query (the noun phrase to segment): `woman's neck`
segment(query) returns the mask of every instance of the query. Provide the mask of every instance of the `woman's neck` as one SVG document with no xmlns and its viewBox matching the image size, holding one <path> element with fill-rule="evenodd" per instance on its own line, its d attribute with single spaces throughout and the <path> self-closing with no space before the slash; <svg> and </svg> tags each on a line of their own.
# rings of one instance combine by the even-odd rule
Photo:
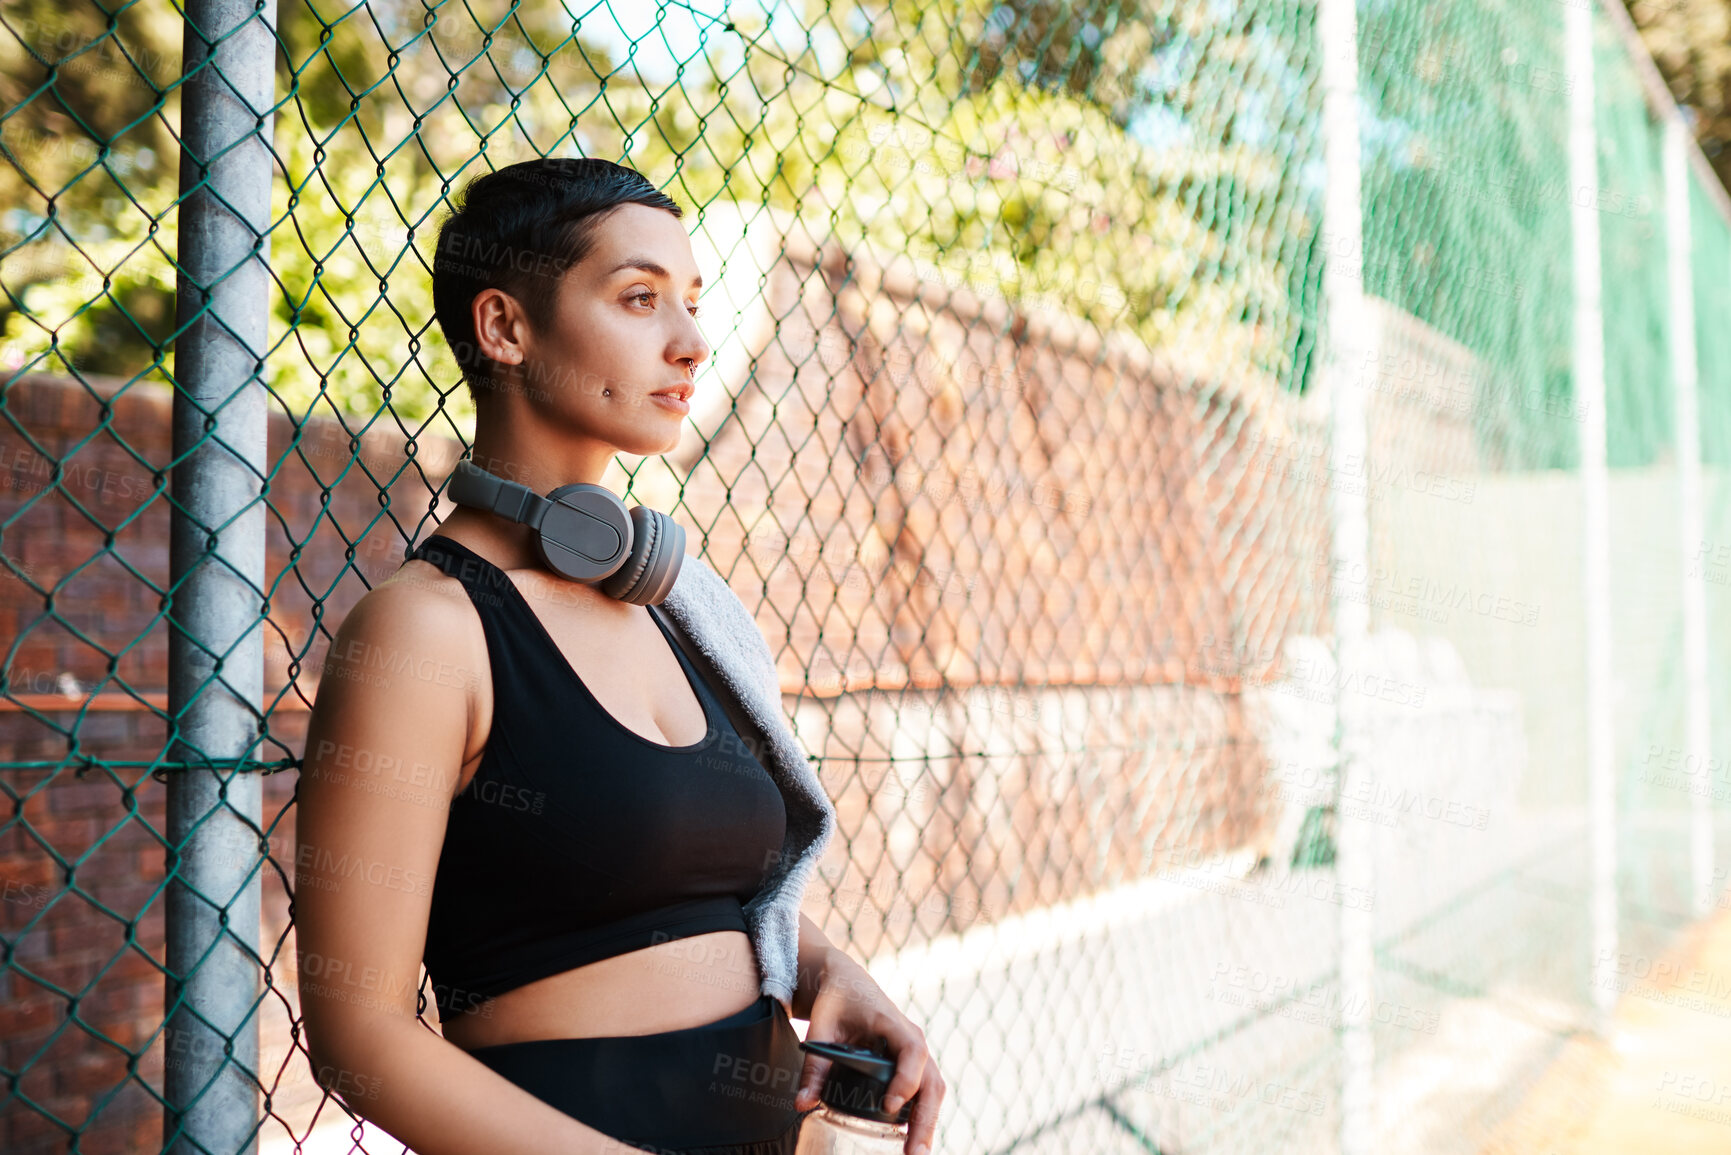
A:
<svg viewBox="0 0 1731 1155">
<path fill-rule="evenodd" d="M 543 416 L 528 413 L 511 398 L 502 398 L 501 404 L 481 407 L 477 414 L 472 460 L 481 468 L 543 494 L 558 486 L 581 482 L 599 485 L 618 448 L 590 437 L 575 436 L 550 424 Z"/>
</svg>

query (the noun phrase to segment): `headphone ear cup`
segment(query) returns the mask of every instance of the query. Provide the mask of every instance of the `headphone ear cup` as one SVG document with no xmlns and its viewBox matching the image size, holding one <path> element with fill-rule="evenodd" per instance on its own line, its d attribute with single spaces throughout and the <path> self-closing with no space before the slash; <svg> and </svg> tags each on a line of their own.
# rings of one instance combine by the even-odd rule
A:
<svg viewBox="0 0 1731 1155">
<path fill-rule="evenodd" d="M 618 569 L 598 583 L 598 588 L 611 597 L 638 605 L 658 604 L 664 600 L 673 587 L 685 554 L 686 535 L 683 526 L 666 514 L 638 504 L 629 512 L 633 528 L 631 554 Z"/>
<path fill-rule="evenodd" d="M 627 563 L 637 547 L 636 522 L 616 495 L 603 487 L 585 483 L 576 483 L 559 487 L 546 496 L 551 505 L 543 517 L 535 541 L 544 562 L 551 570 L 571 580 L 592 584 L 617 572 Z"/>
</svg>

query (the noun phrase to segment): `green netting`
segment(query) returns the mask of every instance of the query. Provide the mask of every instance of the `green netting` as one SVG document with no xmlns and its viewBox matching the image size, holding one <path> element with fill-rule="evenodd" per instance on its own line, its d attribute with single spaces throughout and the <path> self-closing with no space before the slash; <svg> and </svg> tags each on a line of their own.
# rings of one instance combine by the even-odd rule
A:
<svg viewBox="0 0 1731 1155">
<path fill-rule="evenodd" d="M 1668 326 L 1669 298 L 1666 261 L 1651 259 L 1665 244 L 1666 214 L 1662 166 L 1663 128 L 1645 97 L 1634 66 L 1621 43 L 1600 20 L 1596 47 L 1595 74 L 1598 98 L 1601 245 L 1604 285 L 1629 289 L 1630 300 L 1605 309 L 1605 377 L 1608 462 L 1613 470 L 1650 465 L 1674 444 L 1671 397 L 1665 388 L 1671 379 Z"/>
<path fill-rule="evenodd" d="M 1699 400 L 1701 435 L 1701 459 L 1704 467 L 1722 469 L 1731 463 L 1731 389 L 1726 368 L 1731 352 L 1731 329 L 1719 322 L 1731 305 L 1731 225 L 1721 211 L 1721 202 L 1709 196 L 1697 177 L 1691 186 L 1691 225 L 1694 256 L 1691 272 L 1691 284 L 1695 305 L 1695 335 L 1700 383 Z M 1708 504 L 1708 524 L 1719 524 L 1718 506 L 1710 497 Z"/>
<path fill-rule="evenodd" d="M 1469 378 L 1450 383 L 1478 427 L 1482 449 L 1511 468 L 1565 468 L 1577 462 L 1570 378 L 1570 316 L 1554 302 L 1568 299 L 1571 281 L 1566 112 L 1567 73 L 1557 13 L 1516 5 L 1466 2 L 1425 7 L 1377 3 L 1361 12 L 1361 83 L 1369 101 L 1363 127 L 1365 288 L 1471 350 L 1489 381 L 1483 390 Z"/>
<path fill-rule="evenodd" d="M 449 202 L 471 177 L 536 156 L 602 156 L 633 165 L 682 203 L 706 283 L 701 398 L 676 452 L 612 465 L 613 490 L 673 515 L 755 614 L 777 658 L 787 712 L 837 807 L 840 831 L 805 910 L 924 1026 L 949 1083 L 943 1152 L 1336 1150 L 1344 1124 L 1340 913 L 1375 906 L 1377 1087 L 1410 1149 L 1478 1151 L 1590 1008 L 1581 413 L 1573 378 L 1572 203 L 1596 204 L 1603 268 L 1623 937 L 1652 956 L 1688 922 L 1688 787 L 1666 768 L 1684 754 L 1683 583 L 1706 584 L 1714 717 L 1731 717 L 1731 227 L 1718 189 L 1689 191 L 1706 526 L 1693 552 L 1678 521 L 1662 119 L 1614 22 L 1597 22 L 1598 190 L 1569 188 L 1569 66 L 1558 7 L 1491 0 L 1358 4 L 1361 237 L 1328 227 L 1323 136 L 1318 8 L 1298 0 L 587 5 L 282 0 L 267 35 L 275 105 L 231 152 L 257 179 L 239 194 L 193 152 L 184 108 L 214 108 L 223 90 L 183 58 L 209 5 L 13 2 L 0 21 L 0 639 L 0 778 L 11 806 L 0 832 L 0 1149 L 181 1151 L 236 1120 L 262 1151 L 404 1149 L 367 1119 L 368 1086 L 312 1069 L 301 1024 L 294 934 L 295 780 L 331 637 L 345 613 L 449 512 L 439 492 L 474 433 L 474 409 L 432 315 L 432 245 Z M 1331 494 L 1365 489 L 1371 678 L 1344 685 L 1332 662 Z M 1352 469 L 1331 469 L 1325 344 L 1337 324 L 1362 327 L 1368 452 Z M 1335 785 L 1334 699 L 1373 697 L 1374 752 L 1358 795 Z M 1348 820 L 1375 827 L 1375 894 L 1343 885 L 1333 835 Z M 1328 262 L 1363 274 L 1363 315 L 1323 317 Z M 236 234 L 184 228 L 216 191 L 257 227 Z M 1483 1043 L 1468 1070 L 1447 1039 L 1464 1022 Z M 244 612 L 213 627 L 218 585 Z"/>
</svg>

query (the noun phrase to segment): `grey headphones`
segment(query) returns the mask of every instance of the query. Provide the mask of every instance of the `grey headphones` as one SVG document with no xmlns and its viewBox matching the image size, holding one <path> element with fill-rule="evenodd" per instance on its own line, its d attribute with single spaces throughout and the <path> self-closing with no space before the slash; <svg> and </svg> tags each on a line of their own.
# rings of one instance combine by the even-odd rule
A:
<svg viewBox="0 0 1731 1155">
<path fill-rule="evenodd" d="M 583 482 L 557 487 L 543 498 L 521 484 L 506 480 L 462 459 L 458 463 L 445 492 L 456 504 L 485 510 L 536 530 L 534 538 L 543 562 L 562 577 L 594 585 L 611 597 L 638 605 L 661 603 L 673 586 L 685 553 L 685 530 L 667 514 L 638 505 L 627 511 L 623 502 L 606 488 Z"/>
</svg>

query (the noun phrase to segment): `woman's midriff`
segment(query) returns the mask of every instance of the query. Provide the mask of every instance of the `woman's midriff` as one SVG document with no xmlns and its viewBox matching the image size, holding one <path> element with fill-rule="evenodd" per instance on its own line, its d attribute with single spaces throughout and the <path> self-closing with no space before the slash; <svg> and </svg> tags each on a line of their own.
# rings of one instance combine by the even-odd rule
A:
<svg viewBox="0 0 1731 1155">
<path fill-rule="evenodd" d="M 760 996 L 760 980 L 749 937 L 739 930 L 722 930 L 676 939 L 587 964 L 516 988 L 440 1023 L 443 1037 L 465 1050 L 536 1039 L 652 1034 L 703 1025 L 744 1009 Z"/>
</svg>

